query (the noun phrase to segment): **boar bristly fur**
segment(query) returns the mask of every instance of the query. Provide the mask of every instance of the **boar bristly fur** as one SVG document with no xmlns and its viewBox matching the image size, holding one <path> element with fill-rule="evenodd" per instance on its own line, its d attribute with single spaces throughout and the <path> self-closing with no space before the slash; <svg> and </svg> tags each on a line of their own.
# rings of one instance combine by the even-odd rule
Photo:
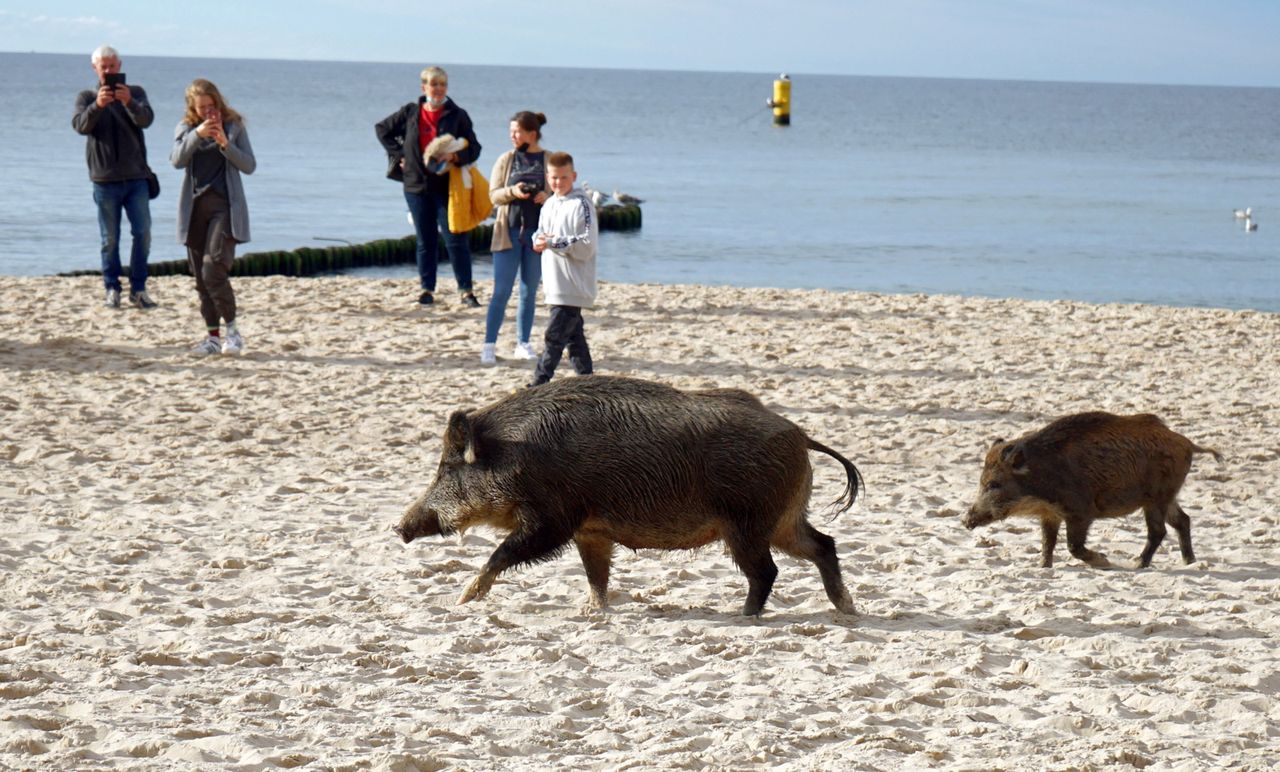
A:
<svg viewBox="0 0 1280 772">
<path fill-rule="evenodd" d="M 808 438 L 800 428 L 764 407 L 756 397 L 737 389 L 682 391 L 660 384 L 622 377 L 592 376 L 566 379 L 514 393 L 482 409 L 456 412 L 449 419 L 436 478 L 427 492 L 410 506 L 395 529 L 404 541 L 485 525 L 509 532 L 458 602 L 463 603 L 485 596 L 499 573 L 515 566 L 551 560 L 573 542 L 586 570 L 592 606 L 605 606 L 613 550 L 617 543 L 632 549 L 694 549 L 722 539 L 750 585 L 743 613 L 760 614 L 777 573 L 770 548 L 812 561 L 818 568 L 829 600 L 841 611 L 852 612 L 852 603 L 841 576 L 834 540 L 810 526 L 805 514 L 813 480 L 807 450 L 824 452 L 843 464 L 847 480 L 838 511 L 851 508 L 862 480 L 855 466 L 837 452 Z"/>
<path fill-rule="evenodd" d="M 1060 418 L 1042 429 L 1008 442 L 998 439 L 987 452 L 977 498 L 962 523 L 971 529 L 1017 514 L 1039 518 L 1042 536 L 1042 566 L 1050 568 L 1061 525 L 1065 524 L 1069 554 L 1097 568 L 1111 567 L 1105 556 L 1084 546 L 1088 531 L 1094 519 L 1120 517 L 1142 508 L 1147 524 L 1147 542 L 1137 561 L 1139 568 L 1147 567 L 1171 525 L 1177 533 L 1184 563 L 1194 562 L 1189 518 L 1175 500 L 1188 474 L 1194 453 L 1210 453 L 1220 459 L 1218 451 L 1202 448 L 1169 428 L 1154 414 L 1119 416 L 1103 412 L 1089 412 Z"/>
</svg>

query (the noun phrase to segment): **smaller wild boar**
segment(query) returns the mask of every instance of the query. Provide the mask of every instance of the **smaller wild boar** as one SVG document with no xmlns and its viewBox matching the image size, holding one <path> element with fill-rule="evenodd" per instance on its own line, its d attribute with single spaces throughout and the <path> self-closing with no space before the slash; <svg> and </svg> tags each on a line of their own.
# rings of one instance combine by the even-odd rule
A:
<svg viewBox="0 0 1280 772">
<path fill-rule="evenodd" d="M 1062 417 L 1042 429 L 1009 442 L 997 440 L 986 455 L 977 499 L 962 522 L 969 530 L 1016 514 L 1039 517 L 1042 531 L 1042 566 L 1050 568 L 1061 524 L 1065 523 L 1069 554 L 1097 568 L 1111 566 L 1104 555 L 1085 548 L 1087 532 L 1095 519 L 1125 516 L 1141 507 L 1147 523 L 1147 542 L 1138 559 L 1138 567 L 1145 569 L 1166 534 L 1166 522 L 1176 530 L 1184 563 L 1194 562 L 1189 518 L 1176 502 L 1195 453 L 1210 453 L 1220 460 L 1218 451 L 1202 448 L 1169 428 L 1154 414 L 1119 416 L 1103 412 L 1091 412 Z"/>
<path fill-rule="evenodd" d="M 509 532 L 459 599 L 459 604 L 484 597 L 501 571 L 552 559 L 573 542 L 584 565 L 593 606 L 604 607 L 614 545 L 635 549 L 693 549 L 722 540 L 750 584 L 742 613 L 755 616 L 762 611 L 777 573 L 771 547 L 816 564 L 829 599 L 839 611 L 851 613 L 854 608 L 841 576 L 834 540 L 810 525 L 805 514 L 813 477 L 807 452 L 814 449 L 834 457 L 845 469 L 847 480 L 840 512 L 853 505 L 861 478 L 855 466 L 837 452 L 807 437 L 799 427 L 768 409 L 752 395 L 737 389 L 687 391 L 636 379 L 598 375 L 556 381 L 510 395 L 482 409 L 454 412 L 449 418 L 436 477 L 427 491 L 407 509 L 394 531 L 407 543 L 419 537 L 459 532 L 479 524 Z"/>
</svg>

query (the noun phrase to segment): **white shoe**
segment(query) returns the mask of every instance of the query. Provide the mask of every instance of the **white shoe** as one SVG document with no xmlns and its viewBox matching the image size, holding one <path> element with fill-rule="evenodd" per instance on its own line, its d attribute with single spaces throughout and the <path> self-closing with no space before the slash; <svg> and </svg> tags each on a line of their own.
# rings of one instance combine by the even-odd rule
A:
<svg viewBox="0 0 1280 772">
<path fill-rule="evenodd" d="M 197 356 L 205 356 L 217 354 L 223 349 L 219 338 L 214 336 L 208 336 L 190 347 L 189 352 Z"/>
<path fill-rule="evenodd" d="M 529 342 L 518 342 L 513 351 L 513 356 L 518 359 L 533 360 L 538 359 L 538 355 Z"/>
<path fill-rule="evenodd" d="M 492 343 L 483 344 L 480 360 L 482 364 L 489 365 L 496 364 L 496 344 Z"/>
<path fill-rule="evenodd" d="M 105 300 L 104 304 L 106 307 L 118 309 L 121 305 L 121 292 L 117 289 L 107 289 L 105 293 Z"/>
<path fill-rule="evenodd" d="M 225 355 L 238 355 L 242 353 L 244 348 L 244 340 L 238 330 L 233 329 L 229 330 L 223 341 L 221 348 L 221 353 Z"/>
</svg>

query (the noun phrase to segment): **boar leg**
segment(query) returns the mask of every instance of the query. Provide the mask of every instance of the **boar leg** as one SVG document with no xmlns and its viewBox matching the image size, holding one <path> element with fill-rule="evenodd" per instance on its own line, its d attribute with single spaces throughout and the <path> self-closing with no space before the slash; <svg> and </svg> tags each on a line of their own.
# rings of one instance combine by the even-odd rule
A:
<svg viewBox="0 0 1280 772">
<path fill-rule="evenodd" d="M 736 564 L 746 576 L 749 584 L 747 597 L 742 610 L 743 616 L 756 616 L 760 615 L 771 590 L 778 571 L 770 553 L 769 543 L 765 540 L 732 528 L 725 536 L 725 541 Z"/>
<path fill-rule="evenodd" d="M 605 608 L 608 603 L 607 588 L 614 544 L 611 540 L 579 535 L 574 537 L 574 542 L 584 565 L 589 587 L 589 605 L 594 608 Z"/>
<path fill-rule="evenodd" d="M 775 534 L 772 541 L 773 546 L 792 556 L 812 561 L 819 570 L 827 596 L 838 611 L 848 614 L 855 614 L 854 605 L 843 581 L 834 540 L 830 536 L 815 529 L 807 522 L 801 521 L 796 529 L 784 527 Z"/>
<path fill-rule="evenodd" d="M 554 557 L 572 538 L 547 524 L 532 524 L 537 518 L 521 518 L 522 523 L 504 539 L 486 563 L 482 571 L 459 597 L 458 604 L 462 604 L 485 597 L 499 574 L 508 569 L 523 564 L 541 562 Z"/>
<path fill-rule="evenodd" d="M 1066 525 L 1068 548 L 1071 555 L 1093 567 L 1103 569 L 1113 567 L 1104 554 L 1089 550 L 1085 545 L 1088 530 L 1091 524 L 1091 520 L 1085 519 L 1067 519 Z"/>
<path fill-rule="evenodd" d="M 1174 500 L 1165 510 L 1166 522 L 1174 528 L 1178 535 L 1181 554 L 1185 564 L 1189 564 L 1195 561 L 1191 538 L 1190 519 Z"/>
<path fill-rule="evenodd" d="M 1148 568 L 1153 556 L 1166 535 L 1165 518 L 1169 505 L 1157 507 L 1147 506 L 1143 510 L 1148 532 L 1146 544 L 1138 559 L 1138 568 Z"/>
<path fill-rule="evenodd" d="M 1059 535 L 1061 521 L 1056 518 L 1042 517 L 1040 522 L 1042 535 L 1042 556 L 1041 567 L 1050 568 L 1053 564 L 1053 555 Z"/>
</svg>

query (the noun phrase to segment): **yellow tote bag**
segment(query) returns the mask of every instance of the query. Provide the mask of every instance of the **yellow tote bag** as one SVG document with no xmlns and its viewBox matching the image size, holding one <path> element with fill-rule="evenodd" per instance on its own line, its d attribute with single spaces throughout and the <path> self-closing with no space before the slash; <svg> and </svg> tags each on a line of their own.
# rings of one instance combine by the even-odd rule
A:
<svg viewBox="0 0 1280 772">
<path fill-rule="evenodd" d="M 489 184 L 481 172 L 472 163 L 463 167 L 449 166 L 449 190 L 448 227 L 451 233 L 460 234 L 470 231 L 488 217 L 493 207 L 489 195 Z"/>
</svg>

